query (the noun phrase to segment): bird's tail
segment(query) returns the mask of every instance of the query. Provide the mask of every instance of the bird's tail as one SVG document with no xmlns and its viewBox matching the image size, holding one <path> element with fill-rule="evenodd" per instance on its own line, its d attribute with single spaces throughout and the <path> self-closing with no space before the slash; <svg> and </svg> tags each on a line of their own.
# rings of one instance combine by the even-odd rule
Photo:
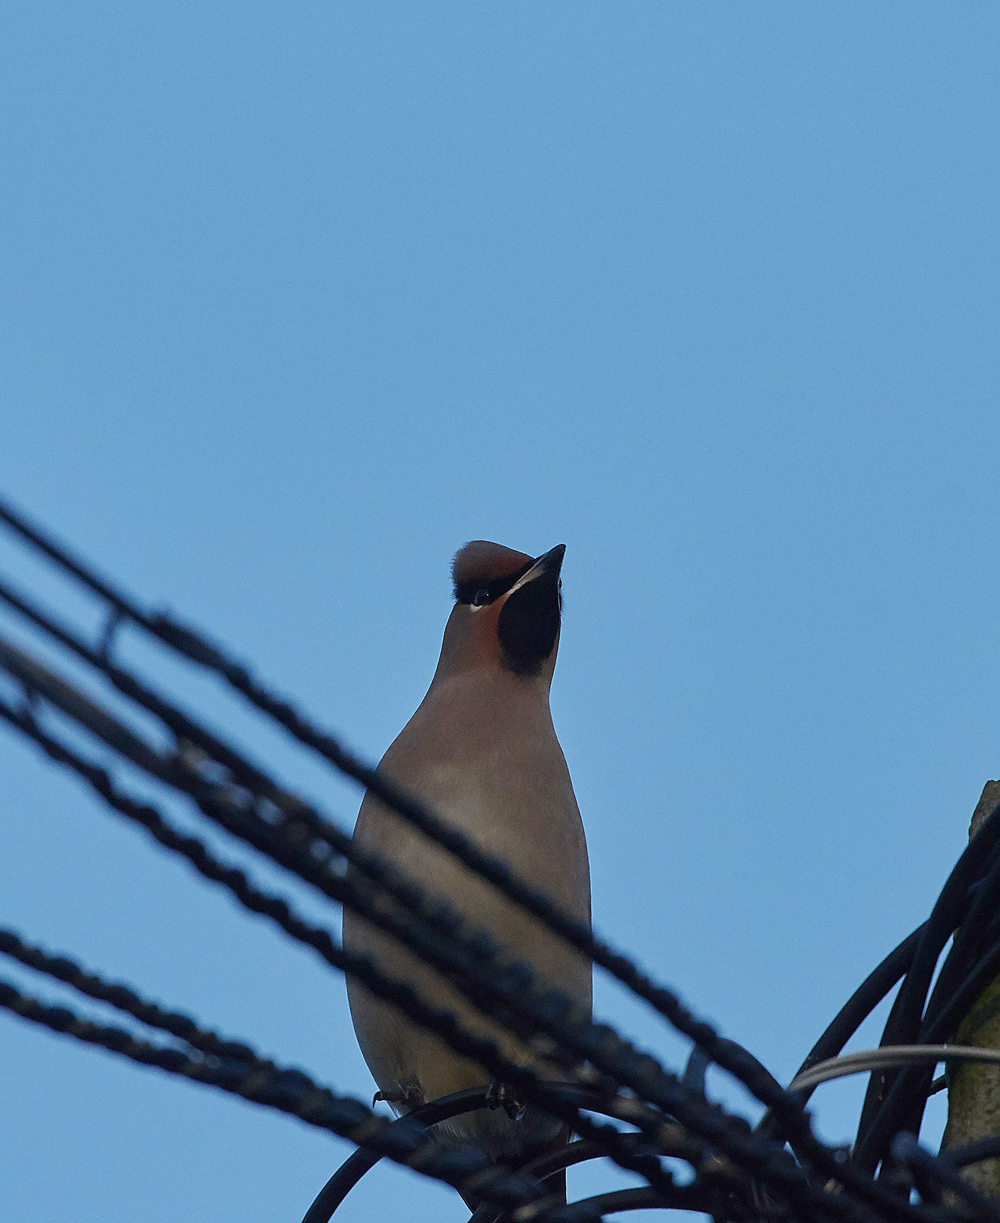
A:
<svg viewBox="0 0 1000 1223">
<path fill-rule="evenodd" d="M 502 1208 L 487 1202 L 483 1202 L 462 1193 L 463 1200 L 472 1212 L 469 1223 L 494 1223 L 503 1212 Z M 550 1195 L 557 1197 L 560 1204 L 566 1204 L 567 1199 L 566 1170 L 561 1168 L 544 1179 L 542 1183 Z"/>
</svg>

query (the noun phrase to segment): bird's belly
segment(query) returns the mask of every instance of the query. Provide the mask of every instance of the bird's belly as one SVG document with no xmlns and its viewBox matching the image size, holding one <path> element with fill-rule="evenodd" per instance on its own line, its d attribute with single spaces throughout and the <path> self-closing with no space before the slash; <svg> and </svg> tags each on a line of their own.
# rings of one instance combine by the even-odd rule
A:
<svg viewBox="0 0 1000 1223">
<path fill-rule="evenodd" d="M 505 957 L 526 961 L 547 984 L 570 995 L 589 1012 L 591 993 L 591 963 L 453 858 L 376 802 L 366 797 L 355 835 L 360 844 L 373 847 L 402 866 L 410 877 L 469 917 L 471 924 L 492 934 Z M 401 1088 L 417 1088 L 426 1101 L 488 1083 L 491 1076 L 480 1066 L 459 1056 L 434 1036 L 377 999 L 355 981 L 348 981 L 348 994 L 361 1050 L 381 1090 L 388 1095 Z M 466 802 L 460 810 L 441 810 L 447 819 L 467 832 L 487 851 L 505 859 L 524 878 L 585 921 L 589 919 L 589 884 L 582 830 L 574 804 L 564 820 L 528 820 L 518 835 L 490 820 L 489 798 L 481 804 Z M 345 911 L 343 940 L 349 949 L 371 956 L 388 975 L 413 985 L 421 997 L 436 1007 L 454 1013 L 464 1028 L 495 1040 L 507 1058 L 521 1064 L 533 1064 L 544 1077 L 560 1077 L 557 1069 L 540 1061 L 524 1044 L 492 1023 L 435 972 L 376 928 Z M 475 1143 L 495 1157 L 513 1156 L 554 1140 L 560 1124 L 530 1111 L 520 1122 L 511 1122 L 502 1110 L 481 1110 L 450 1121 L 443 1129 L 454 1137 Z"/>
</svg>

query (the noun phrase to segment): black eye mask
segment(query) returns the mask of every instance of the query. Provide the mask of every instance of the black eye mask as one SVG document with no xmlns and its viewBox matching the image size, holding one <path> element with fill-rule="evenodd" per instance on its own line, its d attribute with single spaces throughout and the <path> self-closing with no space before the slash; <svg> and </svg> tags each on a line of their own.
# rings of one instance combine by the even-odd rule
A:
<svg viewBox="0 0 1000 1223">
<path fill-rule="evenodd" d="M 454 584 L 454 597 L 457 602 L 474 606 L 484 606 L 493 602 L 507 592 L 536 562 L 533 558 L 525 563 L 521 568 L 506 576 L 490 580 L 476 579 Z"/>
</svg>

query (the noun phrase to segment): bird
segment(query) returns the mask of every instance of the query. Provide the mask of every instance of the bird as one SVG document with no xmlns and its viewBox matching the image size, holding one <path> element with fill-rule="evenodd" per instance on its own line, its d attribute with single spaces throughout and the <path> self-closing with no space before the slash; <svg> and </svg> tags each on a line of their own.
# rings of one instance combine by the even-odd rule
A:
<svg viewBox="0 0 1000 1223">
<path fill-rule="evenodd" d="M 439 660 L 426 696 L 379 763 L 379 771 L 470 837 L 480 849 L 507 862 L 520 877 L 589 927 L 591 917 L 589 862 L 585 834 L 566 761 L 553 725 L 548 698 L 561 632 L 563 544 L 537 557 L 485 540 L 465 543 L 452 560 L 454 603 L 445 628 Z M 517 1166 L 568 1139 L 561 1121 L 515 1102 L 480 1065 L 463 1058 L 349 977 L 348 998 L 356 1037 L 379 1092 L 398 1115 L 454 1092 L 486 1086 L 491 1105 L 440 1123 L 434 1129 L 445 1141 L 473 1144 L 505 1166 Z M 529 963 L 545 984 L 565 992 L 588 1018 L 592 1007 L 592 962 L 380 802 L 369 790 L 363 799 L 354 834 L 357 845 L 393 860 L 430 892 L 449 901 L 469 922 L 490 932 L 506 954 Z M 369 956 L 387 973 L 414 986 L 422 998 L 453 1012 L 466 1029 L 495 1039 L 509 1059 L 532 1066 L 546 1079 L 567 1079 L 570 1073 L 545 1063 L 509 1033 L 489 1021 L 436 972 L 362 918 L 345 909 L 343 936 L 347 949 Z"/>
</svg>

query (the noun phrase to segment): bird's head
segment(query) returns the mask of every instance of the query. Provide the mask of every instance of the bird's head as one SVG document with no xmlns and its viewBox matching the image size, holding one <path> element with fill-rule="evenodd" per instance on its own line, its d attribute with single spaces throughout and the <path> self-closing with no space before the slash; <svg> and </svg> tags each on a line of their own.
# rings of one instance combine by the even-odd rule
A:
<svg viewBox="0 0 1000 1223">
<path fill-rule="evenodd" d="M 496 667 L 521 679 L 551 678 L 556 656 L 561 620 L 560 570 L 566 545 L 559 545 L 538 558 L 486 541 L 471 541 L 456 553 L 452 568 L 455 603 L 446 631 L 440 666 L 450 671 L 479 667 Z"/>
</svg>

